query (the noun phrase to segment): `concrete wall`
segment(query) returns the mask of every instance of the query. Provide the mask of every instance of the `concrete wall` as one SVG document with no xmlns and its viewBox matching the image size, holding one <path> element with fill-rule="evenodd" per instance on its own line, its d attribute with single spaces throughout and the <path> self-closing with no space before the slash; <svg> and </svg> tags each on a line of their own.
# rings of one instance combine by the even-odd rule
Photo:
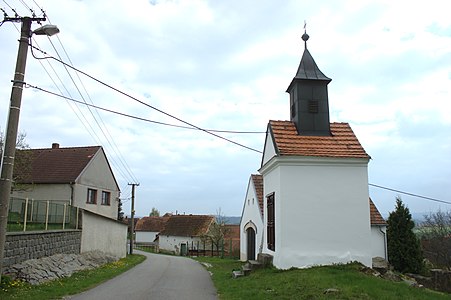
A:
<svg viewBox="0 0 451 300">
<path fill-rule="evenodd" d="M 25 261 L 29 259 L 34 259 L 63 253 L 68 254 L 80 254 L 81 234 L 81 230 L 65 230 L 63 231 L 50 231 L 7 233 L 3 263 L 5 267 Z"/>
<path fill-rule="evenodd" d="M 88 211 L 83 211 L 82 220 L 81 253 L 98 250 L 120 258 L 126 257 L 127 237 L 127 225 L 115 220 L 103 216 L 97 215 Z"/>
<path fill-rule="evenodd" d="M 346 263 L 352 261 L 358 261 L 371 268 L 371 238 L 369 214 L 367 166 L 367 159 L 341 159 L 306 157 L 288 157 L 273 159 L 259 171 L 264 174 L 264 196 L 275 192 L 275 252 L 268 250 L 264 244 L 264 252 L 274 256 L 274 265 L 279 268 L 285 269 L 292 267 L 306 267 L 336 263 Z"/>
<path fill-rule="evenodd" d="M 253 182 L 251 177 L 249 181 L 245 200 L 241 218 L 240 229 L 240 261 L 247 261 L 247 234 L 246 230 L 251 227 L 255 230 L 256 234 L 255 258 L 257 258 L 257 254 L 261 252 L 263 243 L 263 220 L 261 215 L 255 188 Z"/>
<path fill-rule="evenodd" d="M 387 250 L 387 243 L 386 230 L 386 226 L 380 226 L 372 225 L 371 228 L 371 239 L 372 257 L 380 257 L 384 258 L 388 261 Z"/>
</svg>

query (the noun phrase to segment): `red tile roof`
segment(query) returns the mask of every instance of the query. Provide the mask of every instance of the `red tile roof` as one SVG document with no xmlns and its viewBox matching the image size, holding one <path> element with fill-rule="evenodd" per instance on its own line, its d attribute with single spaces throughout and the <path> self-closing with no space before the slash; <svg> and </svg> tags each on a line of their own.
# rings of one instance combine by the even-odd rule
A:
<svg viewBox="0 0 451 300">
<path fill-rule="evenodd" d="M 387 225 L 386 221 L 384 219 L 371 199 L 372 198 L 369 198 L 370 210 L 370 221 L 371 225 Z"/>
<path fill-rule="evenodd" d="M 263 175 L 253 174 L 251 176 L 256 192 L 258 202 L 260 210 L 261 215 L 263 216 L 263 212 L 264 210 L 263 205 L 264 207 L 263 190 Z"/>
<path fill-rule="evenodd" d="M 100 146 L 91 146 L 89 147 L 52 148 L 44 149 L 40 149 L 20 150 L 16 152 L 16 157 L 21 156 L 31 160 L 31 168 L 24 170 L 15 170 L 21 183 L 70 183 L 75 181 L 89 163 L 94 156 L 101 148 Z"/>
<path fill-rule="evenodd" d="M 144 217 L 138 220 L 135 227 L 135 231 L 161 232 L 163 230 L 165 225 L 169 218 L 169 216 L 157 217 L 151 216 L 153 217 Z"/>
<path fill-rule="evenodd" d="M 286 121 L 276 121 L 270 120 L 269 127 L 272 133 L 277 148 L 276 151 L 280 156 L 306 156 L 329 157 L 365 158 L 370 158 L 361 145 L 348 123 L 331 123 L 330 126 L 332 136 L 302 136 L 298 134 L 294 122 Z"/>
<path fill-rule="evenodd" d="M 166 223 L 165 227 L 160 233 L 160 235 L 173 236 L 182 236 L 187 237 L 196 236 L 200 236 L 207 233 L 211 224 L 213 223 L 215 219 L 214 216 L 204 215 L 171 215 Z"/>
</svg>

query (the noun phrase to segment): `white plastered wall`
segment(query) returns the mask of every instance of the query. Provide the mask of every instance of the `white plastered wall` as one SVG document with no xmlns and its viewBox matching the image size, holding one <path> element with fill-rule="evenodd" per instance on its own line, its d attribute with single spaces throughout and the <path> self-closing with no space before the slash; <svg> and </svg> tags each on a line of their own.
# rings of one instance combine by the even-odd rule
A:
<svg viewBox="0 0 451 300">
<path fill-rule="evenodd" d="M 384 225 L 372 225 L 371 228 L 371 241 L 372 253 L 372 257 L 381 257 L 385 259 L 388 259 L 387 255 L 387 251 L 386 230 L 386 226 Z"/>
<path fill-rule="evenodd" d="M 275 247 L 275 253 L 267 249 L 264 251 L 274 256 L 274 265 L 279 268 L 285 269 L 292 267 L 306 267 L 336 263 L 346 263 L 352 261 L 359 261 L 367 266 L 371 266 L 371 237 L 369 215 L 367 165 L 367 160 L 310 158 L 299 158 L 278 159 L 277 163 L 265 170 L 264 179 L 265 195 L 275 191 L 275 224 L 276 228 Z"/>
<path fill-rule="evenodd" d="M 255 188 L 251 177 L 249 181 L 245 200 L 241 218 L 240 227 L 240 260 L 244 261 L 248 260 L 247 255 L 247 234 L 246 230 L 250 227 L 254 229 L 256 233 L 256 237 L 255 258 L 257 258 L 258 253 L 261 252 L 263 233 L 263 220 L 261 215 Z"/>
<path fill-rule="evenodd" d="M 181 244 L 187 244 L 187 246 L 191 249 L 192 244 L 196 250 L 199 242 L 199 249 L 203 249 L 203 243 L 199 237 L 190 237 L 168 236 L 164 236 L 160 235 L 159 238 L 159 246 L 160 250 L 164 250 L 172 252 L 178 255 L 180 255 L 181 248 Z M 211 249 L 206 246 L 207 247 L 206 251 Z"/>
</svg>

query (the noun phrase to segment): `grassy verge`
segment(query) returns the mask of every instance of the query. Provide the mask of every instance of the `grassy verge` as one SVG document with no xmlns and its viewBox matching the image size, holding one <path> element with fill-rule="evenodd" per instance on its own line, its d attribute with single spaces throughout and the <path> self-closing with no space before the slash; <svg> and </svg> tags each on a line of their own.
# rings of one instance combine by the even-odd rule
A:
<svg viewBox="0 0 451 300">
<path fill-rule="evenodd" d="M 268 269 L 253 271 L 250 276 L 233 279 L 231 275 L 233 269 L 238 270 L 243 263 L 233 260 L 227 259 L 198 257 L 197 261 L 210 263 L 212 267 L 207 269 L 213 273 L 212 278 L 221 299 L 451 299 L 451 295 L 420 288 L 413 288 L 402 282 L 393 282 L 360 272 L 360 265 L 356 264 L 318 267 L 307 269 L 292 269 L 284 271 L 273 269 Z M 327 289 L 335 289 L 328 293 L 324 294 Z"/>
<path fill-rule="evenodd" d="M 73 295 L 89 289 L 98 285 L 126 271 L 145 260 L 145 256 L 141 255 L 128 255 L 127 257 L 115 262 L 108 264 L 96 269 L 83 271 L 75 273 L 70 277 L 60 279 L 39 285 L 34 286 L 18 281 L 9 281 L 2 276 L 2 282 L 0 286 L 0 299 L 5 300 L 14 299 L 29 300 L 59 299 L 68 295 Z"/>
</svg>

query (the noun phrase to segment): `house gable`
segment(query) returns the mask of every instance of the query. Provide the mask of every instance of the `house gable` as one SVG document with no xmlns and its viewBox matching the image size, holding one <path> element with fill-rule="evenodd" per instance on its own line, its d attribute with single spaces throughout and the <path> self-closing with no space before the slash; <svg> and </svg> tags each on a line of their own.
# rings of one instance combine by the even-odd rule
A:
<svg viewBox="0 0 451 300">
<path fill-rule="evenodd" d="M 261 166 L 265 165 L 268 161 L 272 159 L 273 157 L 278 155 L 278 151 L 276 143 L 275 145 L 273 134 L 269 123 L 267 127 L 267 128 L 265 141 L 263 154 L 262 157 Z"/>
<path fill-rule="evenodd" d="M 264 230 L 263 225 L 263 175 L 252 174 L 249 179 L 247 190 L 240 222 L 240 259 L 244 261 L 249 259 L 247 255 L 251 255 L 255 258 L 261 250 L 262 244 L 262 239 Z M 250 246 L 248 239 L 250 238 L 249 234 L 255 234 L 255 238 L 250 242 L 254 244 Z M 253 250 L 248 250 L 248 247 L 252 247 Z M 248 232 L 251 228 L 253 231 Z M 251 254 L 255 251 L 253 255 Z"/>
<path fill-rule="evenodd" d="M 108 190 L 112 190 L 119 191 L 119 187 L 113 173 L 106 156 L 102 148 L 100 148 L 86 165 L 84 169 L 80 173 L 76 179 L 76 183 L 88 186 L 93 186 L 98 188 L 102 188 Z"/>
</svg>

